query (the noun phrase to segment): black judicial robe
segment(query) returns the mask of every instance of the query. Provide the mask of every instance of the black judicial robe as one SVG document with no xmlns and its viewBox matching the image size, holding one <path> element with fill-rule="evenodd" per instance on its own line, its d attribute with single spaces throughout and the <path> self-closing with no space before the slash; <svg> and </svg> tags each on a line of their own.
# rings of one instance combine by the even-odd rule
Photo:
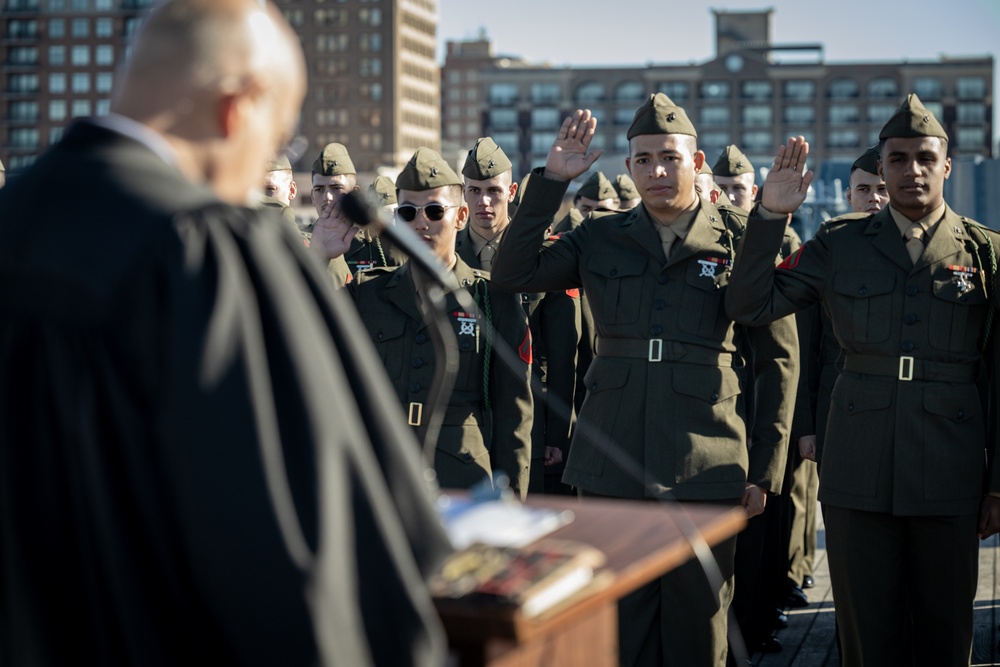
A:
<svg viewBox="0 0 1000 667">
<path fill-rule="evenodd" d="M 54 148 L 0 193 L 0 662 L 6 665 L 103 664 L 256 664 L 429 665 L 443 662 L 444 638 L 423 581 L 449 550 L 422 476 L 418 448 L 348 297 L 329 290 L 323 270 L 292 232 L 247 210 L 220 203 L 208 190 L 194 186 L 146 146 L 92 123 L 77 122 Z"/>
</svg>

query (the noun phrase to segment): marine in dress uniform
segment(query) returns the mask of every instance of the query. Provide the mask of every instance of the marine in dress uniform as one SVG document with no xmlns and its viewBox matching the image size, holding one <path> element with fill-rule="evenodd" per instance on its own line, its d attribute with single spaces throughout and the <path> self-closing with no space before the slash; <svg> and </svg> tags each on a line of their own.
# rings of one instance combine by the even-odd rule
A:
<svg viewBox="0 0 1000 667">
<path fill-rule="evenodd" d="M 751 217 L 725 299 L 728 313 L 740 322 L 762 323 L 822 301 L 844 353 L 844 368 L 835 381 L 822 456 L 819 497 L 824 506 L 829 559 L 844 666 L 893 664 L 899 655 L 899 642 L 906 634 L 923 665 L 969 665 L 978 559 L 977 538 L 996 533 L 1000 520 L 1000 471 L 995 464 L 997 434 L 988 429 L 984 407 L 996 411 L 997 393 L 982 394 L 980 380 L 996 376 L 998 339 L 987 335 L 997 234 L 951 210 L 943 199 L 943 184 L 950 172 L 946 133 L 932 113 L 910 94 L 880 132 L 880 169 L 891 198 L 889 206 L 874 214 L 851 214 L 828 222 L 802 248 L 775 270 L 772 259 L 789 213 L 803 201 L 812 174 L 801 175 L 809 147 L 799 136 L 781 148 L 768 177 L 762 203 Z"/>
<path fill-rule="evenodd" d="M 755 171 L 751 162 L 737 145 L 727 145 L 711 168 L 713 179 L 732 204 L 748 212 L 752 209 L 754 200 L 758 191 L 758 187 L 755 183 Z"/>
<path fill-rule="evenodd" d="M 519 296 L 491 289 L 488 272 L 470 267 L 455 250 L 456 230 L 465 223 L 468 210 L 461 200 L 462 181 L 437 153 L 424 147 L 417 151 L 396 180 L 400 217 L 413 212 L 414 206 L 422 206 L 412 218 L 397 217 L 397 224 L 408 224 L 425 237 L 446 266 L 451 266 L 462 288 L 468 290 L 479 306 L 480 316 L 465 310 L 449 295 L 447 315 L 453 325 L 460 350 L 460 366 L 438 441 L 434 463 L 440 485 L 464 489 L 501 470 L 509 474 L 512 488 L 523 496 L 527 491 L 531 451 L 532 399 L 529 383 L 531 339 Z M 416 428 L 426 425 L 425 405 L 434 375 L 436 354 L 418 305 L 418 294 L 409 262 L 398 268 L 378 268 L 362 272 L 349 288 L 370 336 L 381 355 L 409 423 Z M 513 370 L 505 366 L 492 346 L 493 335 L 486 323 L 496 328 L 496 336 L 517 352 L 519 367 Z M 434 205 L 444 205 L 443 216 L 434 220 Z"/>
<path fill-rule="evenodd" d="M 261 204 L 263 208 L 274 209 L 278 212 L 283 223 L 295 232 L 300 233 L 295 214 L 290 202 L 294 199 L 296 192 L 296 184 L 293 178 L 292 167 L 287 157 L 283 154 L 268 160 Z"/>
<path fill-rule="evenodd" d="M 560 204 L 569 180 L 589 169 L 597 156 L 587 151 L 596 123 L 585 110 L 565 120 L 543 171 L 536 172 L 494 266 L 493 279 L 510 290 L 583 288 L 590 297 L 597 333 L 597 355 L 585 379 L 587 390 L 563 480 L 591 494 L 631 498 L 673 497 L 685 501 L 708 501 L 745 506 L 754 514 L 763 510 L 765 491 L 780 491 L 797 368 L 794 325 L 788 320 L 748 331 L 759 351 L 757 377 L 767 388 L 757 406 L 767 405 L 772 421 L 758 420 L 752 436 L 747 432 L 737 364 L 737 329 L 721 310 L 730 264 L 746 216 L 734 208 L 718 208 L 695 194 L 694 178 L 705 156 L 695 148 L 695 131 L 684 111 L 661 93 L 639 108 L 628 134 L 632 151 L 627 166 L 644 202 L 636 210 L 585 220 L 579 227 L 543 249 L 544 234 Z M 623 665 L 724 665 L 727 656 L 726 615 L 732 595 L 733 538 L 713 549 L 725 578 L 722 590 L 711 590 L 696 563 L 688 564 L 622 600 L 619 607 L 620 652 Z M 595 430 L 605 434 L 658 481 L 649 487 L 620 469 L 594 440 Z M 676 224 L 669 239 L 660 218 Z"/>
<path fill-rule="evenodd" d="M 618 174 L 615 178 L 613 184 L 619 200 L 619 204 L 618 209 L 623 211 L 633 209 L 641 203 L 641 199 L 633 181 L 628 174 Z"/>
</svg>

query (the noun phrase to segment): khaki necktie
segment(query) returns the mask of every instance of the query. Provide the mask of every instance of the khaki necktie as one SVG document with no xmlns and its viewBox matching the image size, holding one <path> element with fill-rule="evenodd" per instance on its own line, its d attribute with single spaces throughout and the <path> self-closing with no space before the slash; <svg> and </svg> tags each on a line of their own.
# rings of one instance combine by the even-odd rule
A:
<svg viewBox="0 0 1000 667">
<path fill-rule="evenodd" d="M 914 223 L 904 231 L 904 237 L 906 240 L 906 248 L 912 261 L 915 265 L 925 249 L 924 238 L 925 231 L 920 224 Z"/>
<path fill-rule="evenodd" d="M 496 254 L 496 247 L 491 243 L 487 243 L 481 250 L 479 254 L 480 263 L 483 270 L 491 271 L 493 262 Z"/>
<path fill-rule="evenodd" d="M 679 236 L 670 225 L 666 225 L 658 224 L 657 227 L 658 234 L 660 238 L 665 258 L 669 259 L 675 239 L 679 238 Z"/>
</svg>

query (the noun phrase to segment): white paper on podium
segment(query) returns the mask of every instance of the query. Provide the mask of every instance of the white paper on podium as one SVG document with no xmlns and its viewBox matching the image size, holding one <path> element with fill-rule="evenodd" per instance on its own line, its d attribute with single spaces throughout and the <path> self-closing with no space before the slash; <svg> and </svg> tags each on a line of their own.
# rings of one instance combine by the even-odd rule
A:
<svg viewBox="0 0 1000 667">
<path fill-rule="evenodd" d="M 572 511 L 528 507 L 516 501 L 502 500 L 475 501 L 470 499 L 442 496 L 438 502 L 438 510 L 449 538 L 455 549 L 461 550 L 476 542 L 497 546 L 523 547 L 571 522 L 575 518 Z"/>
</svg>

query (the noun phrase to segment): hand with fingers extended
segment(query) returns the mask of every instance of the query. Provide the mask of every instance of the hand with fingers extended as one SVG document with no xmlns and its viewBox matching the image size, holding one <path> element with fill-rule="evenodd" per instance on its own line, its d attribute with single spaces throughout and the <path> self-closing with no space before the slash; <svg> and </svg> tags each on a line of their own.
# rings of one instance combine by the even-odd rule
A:
<svg viewBox="0 0 1000 667">
<path fill-rule="evenodd" d="M 341 256 L 346 253 L 357 233 L 357 229 L 341 213 L 339 203 L 335 201 L 330 201 L 325 204 L 319 217 L 313 227 L 311 247 L 324 258 L 328 260 Z"/>
<path fill-rule="evenodd" d="M 587 172 L 604 151 L 598 149 L 588 152 L 596 129 L 597 121 L 589 110 L 579 110 L 565 119 L 560 128 L 557 138 L 547 156 L 544 175 L 554 180 L 569 181 Z"/>
<path fill-rule="evenodd" d="M 776 213 L 793 213 L 804 201 L 814 175 L 811 170 L 803 172 L 809 151 L 809 143 L 801 136 L 790 138 L 787 143 L 779 148 L 771 169 L 764 183 L 761 203 L 769 211 Z"/>
</svg>

